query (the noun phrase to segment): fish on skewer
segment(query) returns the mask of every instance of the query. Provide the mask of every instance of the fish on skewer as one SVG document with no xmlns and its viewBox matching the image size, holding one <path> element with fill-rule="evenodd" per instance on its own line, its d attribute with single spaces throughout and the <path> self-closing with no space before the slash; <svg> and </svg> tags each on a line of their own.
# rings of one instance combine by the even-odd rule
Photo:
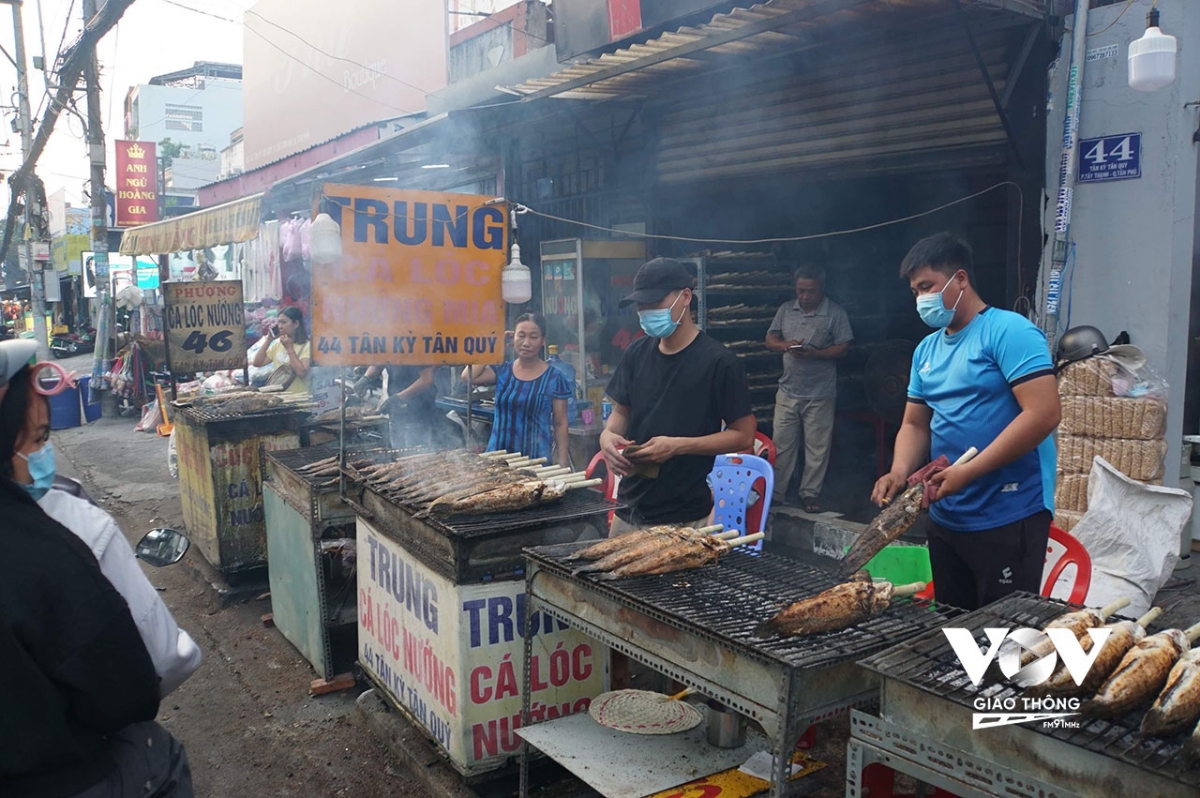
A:
<svg viewBox="0 0 1200 798">
<path fill-rule="evenodd" d="M 815 596 L 793 603 L 754 630 L 755 637 L 791 636 L 810 635 L 843 630 L 885 611 L 893 598 L 913 595 L 925 588 L 925 583 L 896 586 L 889 582 L 849 581 L 830 588 Z"/>
<path fill-rule="evenodd" d="M 1146 637 L 1125 654 L 1118 666 L 1093 697 L 1081 705 L 1081 711 L 1097 717 L 1111 717 L 1119 715 L 1152 698 L 1162 690 L 1174 665 L 1200 633 L 1200 624 L 1185 631 L 1171 629 Z"/>
<path fill-rule="evenodd" d="M 436 514 L 442 516 L 472 514 L 485 514 L 524 509 L 559 499 L 566 494 L 568 487 L 567 483 L 554 480 L 545 481 L 536 480 L 515 483 L 437 507 Z"/>
<path fill-rule="evenodd" d="M 669 533 L 679 528 L 675 525 L 657 525 L 636 530 L 626 534 L 608 538 L 600 541 L 571 554 L 565 559 L 572 560 L 597 560 L 623 549 L 642 542 L 648 538 Z"/>
<path fill-rule="evenodd" d="M 687 536 L 674 539 L 659 547 L 658 551 L 648 556 L 626 564 L 609 572 L 598 575 L 599 580 L 611 580 L 635 576 L 656 575 L 677 572 L 716 563 L 720 557 L 738 546 L 753 543 L 764 538 L 765 534 L 760 533 L 724 541 L 720 536 Z"/>
<path fill-rule="evenodd" d="M 1142 736 L 1169 736 L 1194 727 L 1200 718 L 1200 649 L 1190 649 L 1181 656 L 1170 671 L 1166 685 L 1144 717 L 1141 726 Z"/>
<path fill-rule="evenodd" d="M 1043 631 L 1054 628 L 1070 629 L 1077 639 L 1083 638 L 1088 629 L 1100 626 L 1115 613 L 1129 604 L 1130 600 L 1125 596 L 1098 610 L 1089 608 L 1067 612 L 1052 620 L 1043 627 Z M 1022 668 L 1055 651 L 1053 642 L 1048 636 L 1032 647 L 1021 651 L 1020 661 Z M 1001 654 L 1018 644 L 1007 640 L 1002 645 L 1000 650 Z"/>
<path fill-rule="evenodd" d="M 1147 636 L 1145 630 L 1163 611 L 1156 606 L 1136 621 L 1123 620 L 1097 628 L 1108 629 L 1109 634 L 1082 683 L 1077 685 L 1067 666 L 1061 662 L 1051 677 L 1043 685 L 1030 689 L 1029 695 L 1044 695 L 1077 696 L 1094 694 L 1117 667 L 1126 653 Z M 1078 638 L 1084 652 L 1089 653 L 1094 646 L 1093 637 L 1085 631 Z"/>
<path fill-rule="evenodd" d="M 666 527 L 662 531 L 638 537 L 631 545 L 626 546 L 576 569 L 572 575 L 596 572 L 611 572 L 626 565 L 654 557 L 664 550 L 673 546 L 678 541 L 710 538 L 709 532 L 686 527 Z M 737 537 L 737 531 L 726 534 L 730 537 Z"/>
<path fill-rule="evenodd" d="M 916 522 L 922 508 L 922 499 L 924 491 L 924 483 L 919 483 L 908 488 L 873 519 L 865 530 L 861 532 L 841 561 L 841 573 L 846 574 L 859 570 L 886 546 L 900 537 Z"/>
<path fill-rule="evenodd" d="M 926 485 L 924 474 L 936 472 L 942 464 L 950 465 L 944 456 L 915 473 L 909 480 L 917 480 L 897 498 L 889 503 L 858 537 L 843 557 L 841 563 L 841 575 L 846 576 L 862 568 L 877 554 L 909 530 L 916 521 L 922 509 Z M 952 464 L 959 465 L 968 462 L 978 454 L 976 447 L 971 447 Z"/>
</svg>

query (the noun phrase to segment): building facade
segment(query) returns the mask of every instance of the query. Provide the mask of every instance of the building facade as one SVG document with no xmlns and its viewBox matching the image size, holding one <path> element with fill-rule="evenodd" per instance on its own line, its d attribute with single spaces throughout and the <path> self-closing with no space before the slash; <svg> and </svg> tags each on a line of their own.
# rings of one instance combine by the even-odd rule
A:
<svg viewBox="0 0 1200 798">
<path fill-rule="evenodd" d="M 149 83 L 132 87 L 128 90 L 125 103 L 125 139 L 160 142 L 166 139 L 185 146 L 193 156 L 210 153 L 215 157 L 229 144 L 232 132 L 242 127 L 242 93 L 241 68 L 235 65 L 216 65 L 199 62 L 193 68 L 151 79 Z"/>
</svg>

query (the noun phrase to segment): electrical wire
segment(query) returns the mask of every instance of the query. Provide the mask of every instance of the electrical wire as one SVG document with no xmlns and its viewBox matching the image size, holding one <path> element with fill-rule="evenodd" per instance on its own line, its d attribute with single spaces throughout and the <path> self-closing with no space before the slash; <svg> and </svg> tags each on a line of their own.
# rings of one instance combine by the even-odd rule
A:
<svg viewBox="0 0 1200 798">
<path fill-rule="evenodd" d="M 294 37 L 311 49 L 331 59 L 345 62 L 394 81 L 428 96 L 429 92 L 420 87 L 396 77 L 351 59 L 335 55 L 313 44 L 303 37 L 291 30 L 265 17 L 252 9 L 247 9 L 245 13 L 256 17 L 270 25 Z"/>
<path fill-rule="evenodd" d="M 237 24 L 238 20 L 225 17 L 197 8 L 177 2 L 174 0 L 161 0 L 165 3 L 183 9 L 226 22 Z"/>
<path fill-rule="evenodd" d="M 1115 19 L 1103 28 L 1092 32 L 1086 36 L 1089 38 L 1103 34 L 1119 22 L 1121 22 L 1121 18 L 1124 17 L 1124 12 L 1127 12 L 1133 5 L 1136 0 L 1129 0 L 1124 8 L 1122 8 L 1121 13 L 1117 13 L 1117 18 Z M 1158 2 L 1158 0 L 1154 0 L 1154 2 Z M 1155 6 L 1151 5 L 1151 9 Z"/>
<path fill-rule="evenodd" d="M 738 245 L 754 245 L 808 241 L 857 234 L 919 219 L 974 199 L 1006 186 L 1017 190 L 1019 201 L 1017 240 L 1021 241 L 1024 199 L 1021 187 L 1015 181 L 1002 181 L 982 190 L 940 205 L 931 209 L 903 217 L 859 227 L 799 236 L 756 239 L 731 239 L 699 238 L 641 233 L 609 228 L 538 211 L 520 203 L 511 203 L 518 214 L 528 213 L 543 218 L 612 234 L 647 239 L 703 244 L 708 243 Z"/>
<path fill-rule="evenodd" d="M 70 27 L 76 0 L 71 0 L 65 19 L 63 32 L 60 38 L 60 42 L 56 50 L 56 66 L 58 57 L 62 54 L 68 32 Z"/>
<path fill-rule="evenodd" d="M 345 86 L 342 82 L 322 72 L 315 67 L 283 49 L 280 45 L 272 41 L 259 31 L 250 26 L 245 26 L 246 30 L 253 33 L 265 42 L 287 57 L 305 67 L 317 75 L 341 89 L 404 115 L 412 114 L 413 111 L 396 106 Z"/>
</svg>

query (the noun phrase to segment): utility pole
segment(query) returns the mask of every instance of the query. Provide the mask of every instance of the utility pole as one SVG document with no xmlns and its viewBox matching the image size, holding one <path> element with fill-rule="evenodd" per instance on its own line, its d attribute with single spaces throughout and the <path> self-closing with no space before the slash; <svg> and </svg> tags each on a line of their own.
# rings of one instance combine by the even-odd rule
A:
<svg viewBox="0 0 1200 798">
<path fill-rule="evenodd" d="M 45 288 L 43 267 L 34 261 L 33 238 L 43 238 L 39 183 L 35 178 L 31 177 L 24 192 L 24 232 L 21 251 L 29 280 L 35 337 L 39 360 L 50 360 L 50 354 L 45 314 Z M 15 55 L 18 84 L 18 109 L 23 158 L 28 161 L 32 148 L 33 135 L 29 96 L 26 53 L 22 20 L 22 0 L 9 0 L 12 7 L 15 44 Z"/>
<path fill-rule="evenodd" d="M 108 256 L 107 205 L 105 197 L 105 141 L 103 132 L 98 67 L 95 47 L 87 57 L 84 73 L 86 89 L 90 169 L 91 237 L 97 288 L 98 316 L 96 344 L 90 386 L 99 386 L 109 358 L 109 343 L 115 335 L 115 319 L 112 300 L 110 295 L 111 283 Z M 82 0 L 82 10 L 85 27 L 96 14 L 96 0 Z"/>
</svg>

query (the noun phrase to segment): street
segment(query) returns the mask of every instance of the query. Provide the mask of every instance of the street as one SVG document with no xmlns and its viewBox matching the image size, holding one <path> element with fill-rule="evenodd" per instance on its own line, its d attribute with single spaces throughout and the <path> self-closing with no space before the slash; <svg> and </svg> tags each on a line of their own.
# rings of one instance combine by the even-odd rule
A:
<svg viewBox="0 0 1200 798">
<path fill-rule="evenodd" d="M 312 698 L 307 693 L 314 674 L 310 666 L 276 629 L 264 629 L 260 617 L 271 610 L 269 600 L 253 600 L 221 609 L 215 592 L 199 580 L 194 561 L 203 557 L 193 550 L 182 564 L 159 569 L 143 565 L 182 628 L 187 629 L 204 651 L 202 668 L 162 703 L 158 720 L 184 744 L 189 754 L 197 796 L 425 796 L 429 794 L 402 765 L 394 761 L 366 727 L 354 724 L 354 701 L 361 689 Z M 167 439 L 133 430 L 136 418 L 104 418 L 89 426 L 54 432 L 60 474 L 82 480 L 93 499 L 113 515 L 132 544 L 154 526 L 183 526 L 177 485 L 167 470 Z M 62 360 L 64 366 L 86 372 L 91 359 Z"/>
</svg>

